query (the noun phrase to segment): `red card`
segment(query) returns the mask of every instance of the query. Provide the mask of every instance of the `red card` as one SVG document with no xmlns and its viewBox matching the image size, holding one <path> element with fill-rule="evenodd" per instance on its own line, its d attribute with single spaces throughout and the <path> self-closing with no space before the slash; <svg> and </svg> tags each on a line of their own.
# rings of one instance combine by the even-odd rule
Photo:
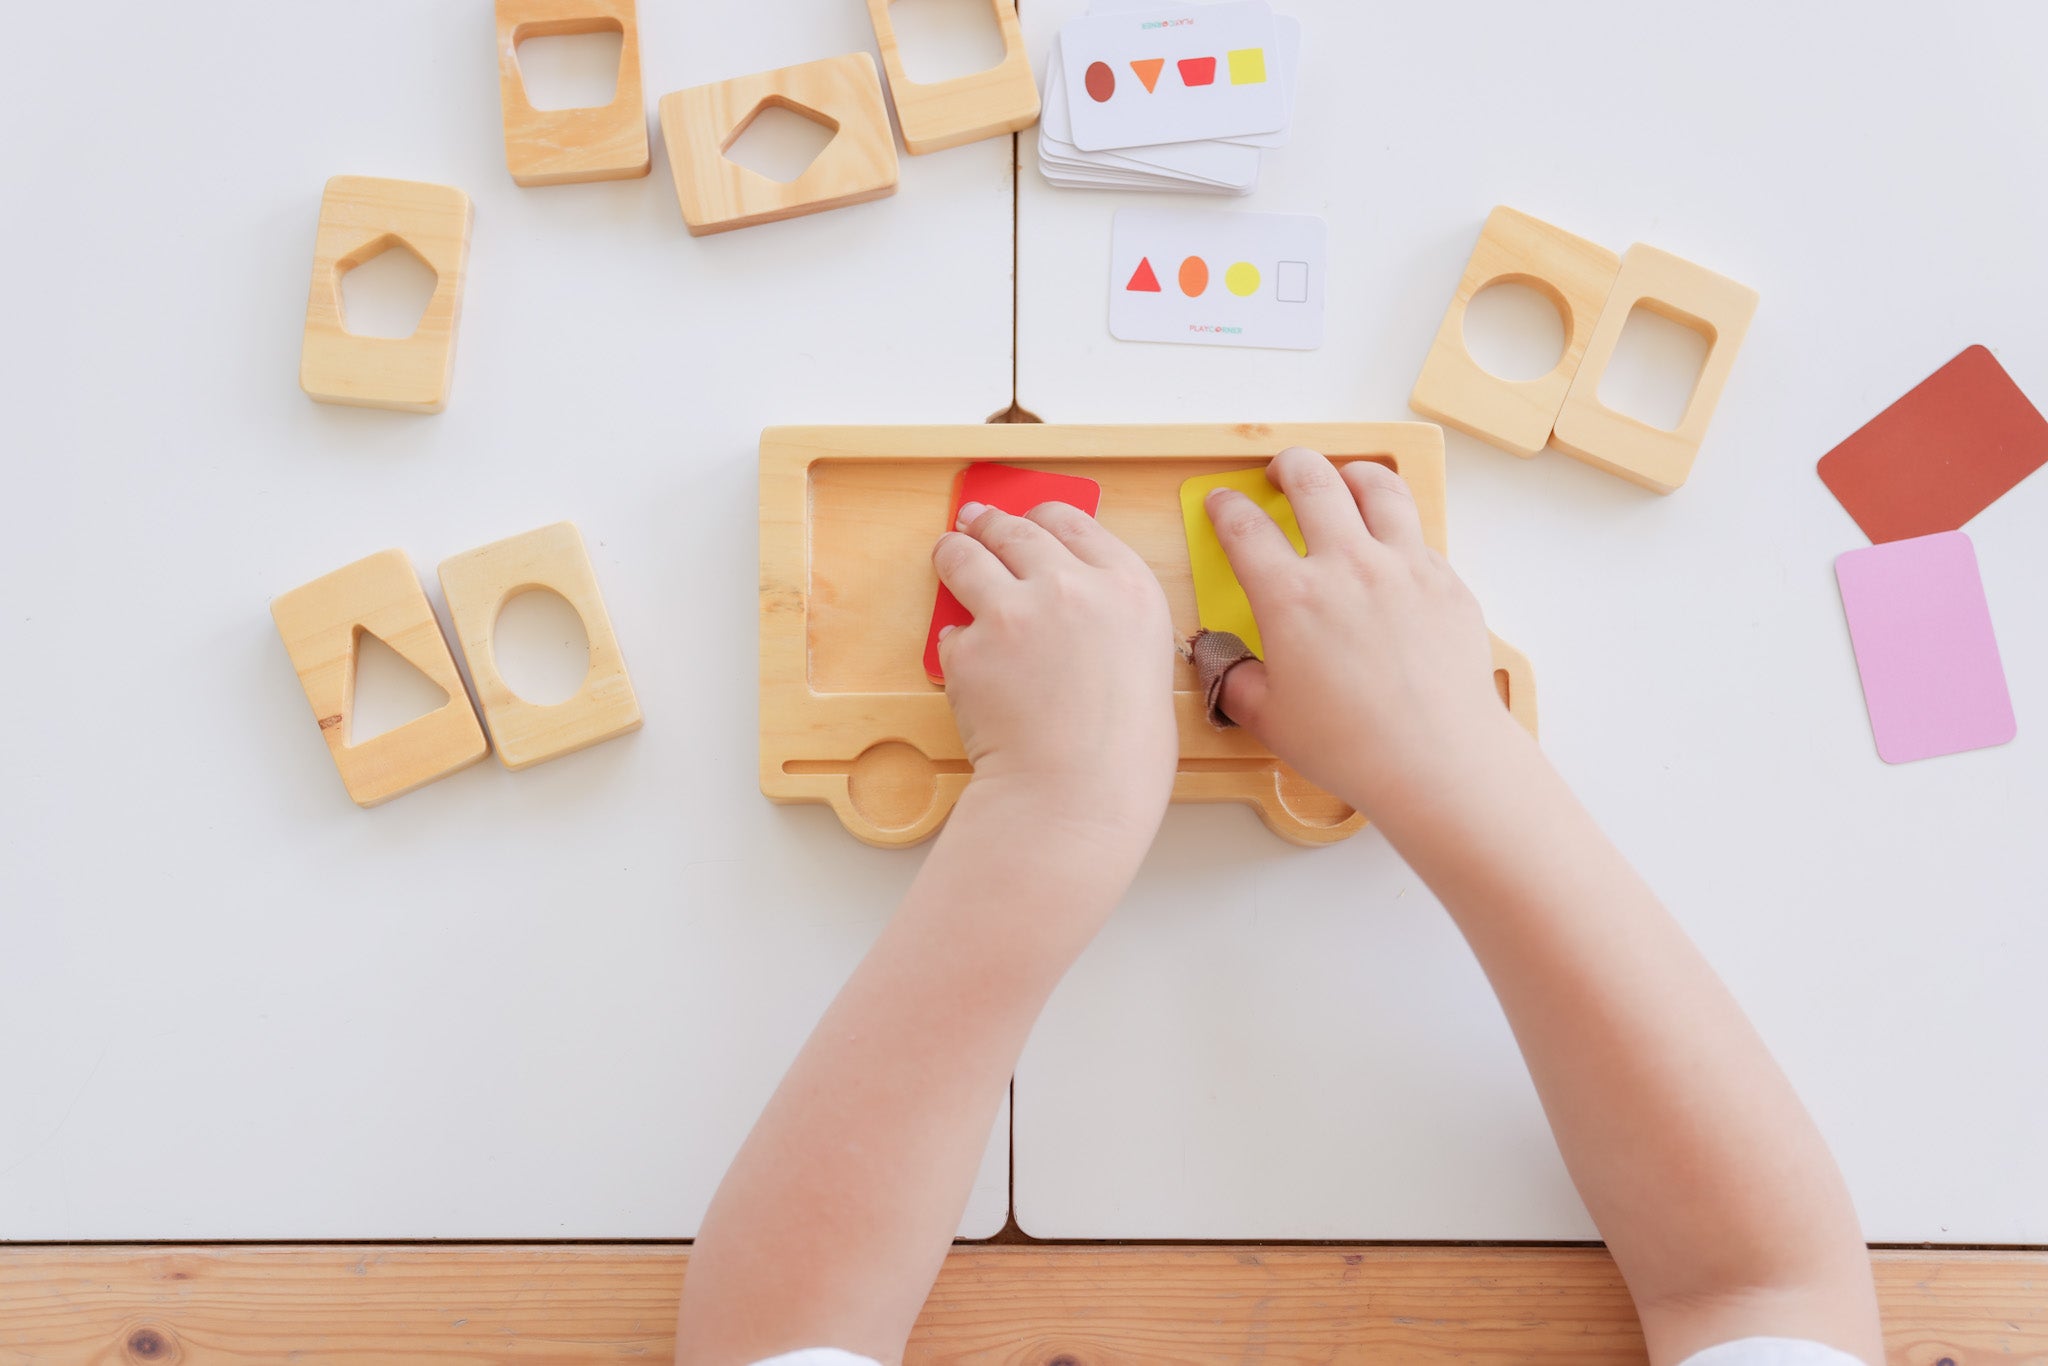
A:
<svg viewBox="0 0 2048 1366">
<path fill-rule="evenodd" d="M 1964 351 L 1819 460 L 1819 476 L 1875 544 L 1957 530 L 2048 460 L 2048 424 L 1989 351 L 1980 344 Z"/>
<path fill-rule="evenodd" d="M 953 529 L 962 505 L 974 501 L 1020 517 L 1046 502 L 1067 503 L 1094 517 L 1100 503 L 1100 486 L 1096 481 L 1082 477 L 1042 472 L 991 463 L 978 463 L 969 466 L 956 481 L 946 529 Z M 938 649 L 939 634 L 946 626 L 971 624 L 972 616 L 942 582 L 938 590 L 924 658 L 925 673 L 935 683 L 944 683 Z"/>
</svg>

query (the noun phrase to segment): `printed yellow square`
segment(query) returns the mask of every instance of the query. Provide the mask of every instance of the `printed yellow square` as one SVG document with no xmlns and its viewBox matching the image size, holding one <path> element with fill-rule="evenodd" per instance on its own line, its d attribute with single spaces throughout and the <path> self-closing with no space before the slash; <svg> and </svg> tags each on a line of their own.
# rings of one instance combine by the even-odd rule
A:
<svg viewBox="0 0 2048 1366">
<path fill-rule="evenodd" d="M 1200 625 L 1205 629 L 1232 633 L 1242 638 L 1253 652 L 1263 658 L 1263 645 L 1245 591 L 1233 571 L 1204 505 L 1209 492 L 1220 487 L 1232 488 L 1248 496 L 1274 519 L 1300 554 L 1307 554 L 1304 539 L 1287 498 L 1267 479 L 1262 467 L 1196 477 L 1181 484 L 1180 496 Z"/>
<path fill-rule="evenodd" d="M 1233 50 L 1228 53 L 1228 63 L 1232 85 L 1263 84 L 1267 78 L 1264 52 L 1263 48 Z"/>
</svg>

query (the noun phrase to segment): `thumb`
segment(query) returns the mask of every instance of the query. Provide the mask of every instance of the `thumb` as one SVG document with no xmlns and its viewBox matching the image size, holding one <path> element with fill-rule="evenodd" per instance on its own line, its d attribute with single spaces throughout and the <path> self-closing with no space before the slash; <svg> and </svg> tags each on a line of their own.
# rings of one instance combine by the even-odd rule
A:
<svg viewBox="0 0 2048 1366">
<path fill-rule="evenodd" d="M 1221 687 L 1215 697 L 1216 708 L 1231 720 L 1257 736 L 1261 733 L 1265 706 L 1268 695 L 1269 676 L 1266 664 L 1252 656 L 1231 667 L 1221 681 Z"/>
</svg>

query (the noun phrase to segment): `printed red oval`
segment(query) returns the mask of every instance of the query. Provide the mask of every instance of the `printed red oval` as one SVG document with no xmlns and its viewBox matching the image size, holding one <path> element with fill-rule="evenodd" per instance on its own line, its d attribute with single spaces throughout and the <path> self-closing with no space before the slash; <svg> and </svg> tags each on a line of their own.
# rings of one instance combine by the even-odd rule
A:
<svg viewBox="0 0 2048 1366">
<path fill-rule="evenodd" d="M 1098 61 L 1087 67 L 1084 80 L 1085 88 L 1089 96 L 1098 103 L 1108 101 L 1114 93 L 1116 84 L 1115 74 L 1109 64 Z"/>
</svg>

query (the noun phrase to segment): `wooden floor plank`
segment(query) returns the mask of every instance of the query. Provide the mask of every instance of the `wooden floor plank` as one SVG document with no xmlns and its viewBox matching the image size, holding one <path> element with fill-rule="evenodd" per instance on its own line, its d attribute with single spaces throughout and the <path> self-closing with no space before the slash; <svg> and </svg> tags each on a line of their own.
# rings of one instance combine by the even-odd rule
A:
<svg viewBox="0 0 2048 1366">
<path fill-rule="evenodd" d="M 907 1361 L 996 1366 L 1107 1366 L 1111 1363 L 1467 1363 L 1473 1366 L 1633 1366 L 1644 1359 L 1632 1309 L 1611 1261 L 1601 1249 L 1381 1247 L 1035 1246 L 960 1247 L 949 1257 Z M 667 1360 L 672 1319 L 689 1252 L 679 1245 L 392 1246 L 0 1247 L 0 1365 L 357 1366 L 404 1361 L 444 1366 L 510 1362 L 571 1366 Z M 1875 1252 L 1892 1362 L 1899 1366 L 2048 1366 L 2048 1252 Z"/>
</svg>

